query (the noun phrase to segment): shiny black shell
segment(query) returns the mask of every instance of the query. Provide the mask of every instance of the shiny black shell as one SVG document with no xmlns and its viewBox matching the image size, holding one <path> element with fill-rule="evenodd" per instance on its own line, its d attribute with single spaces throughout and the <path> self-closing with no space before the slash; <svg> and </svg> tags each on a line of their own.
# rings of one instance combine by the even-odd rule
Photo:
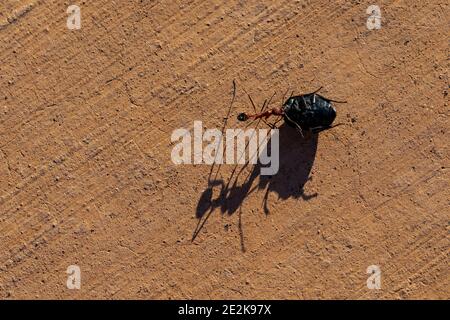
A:
<svg viewBox="0 0 450 320">
<path fill-rule="evenodd" d="M 283 105 L 284 119 L 288 124 L 295 127 L 294 122 L 304 130 L 307 130 L 320 127 L 330 127 L 336 117 L 336 112 L 330 100 L 318 94 L 312 93 L 298 96 L 294 96 L 288 99 Z"/>
</svg>

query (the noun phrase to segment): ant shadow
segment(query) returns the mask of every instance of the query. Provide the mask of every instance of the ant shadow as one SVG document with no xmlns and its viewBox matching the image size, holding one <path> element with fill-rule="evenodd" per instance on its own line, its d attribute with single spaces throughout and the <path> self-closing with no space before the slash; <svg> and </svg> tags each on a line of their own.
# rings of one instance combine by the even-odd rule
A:
<svg viewBox="0 0 450 320">
<path fill-rule="evenodd" d="M 317 196 L 317 193 L 311 194 L 306 194 L 304 190 L 304 186 L 311 178 L 310 174 L 314 161 L 316 153 L 318 141 L 318 134 L 309 134 L 304 138 L 292 127 L 283 124 L 279 130 L 279 170 L 274 176 L 264 176 L 260 175 L 261 167 L 261 163 L 256 164 L 241 184 L 238 183 L 239 177 L 246 165 L 234 176 L 237 166 L 234 169 L 227 183 L 221 179 L 209 179 L 208 186 L 203 192 L 199 199 L 196 210 L 196 216 L 198 223 L 193 235 L 192 242 L 199 233 L 213 211 L 220 209 L 221 213 L 231 215 L 239 209 L 239 228 L 241 232 L 241 245 L 244 252 L 243 238 L 241 220 L 241 208 L 242 204 L 248 195 L 256 191 L 266 190 L 262 206 L 265 214 L 269 214 L 268 198 L 269 194 L 273 193 L 283 200 L 290 198 L 309 200 Z M 218 196 L 214 199 L 213 197 L 215 187 L 220 189 Z M 259 176 L 259 180 L 256 185 L 252 188 L 255 181 Z M 266 143 L 270 150 L 270 143 Z"/>
</svg>

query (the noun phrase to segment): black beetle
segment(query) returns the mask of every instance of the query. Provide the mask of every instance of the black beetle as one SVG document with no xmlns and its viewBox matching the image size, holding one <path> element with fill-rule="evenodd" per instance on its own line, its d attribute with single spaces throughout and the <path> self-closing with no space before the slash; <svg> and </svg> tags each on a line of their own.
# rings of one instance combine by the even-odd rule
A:
<svg viewBox="0 0 450 320">
<path fill-rule="evenodd" d="M 346 103 L 346 101 L 337 101 L 326 98 L 316 93 L 322 88 L 318 88 L 315 92 L 296 96 L 292 96 L 285 101 L 281 108 L 277 107 L 258 113 L 252 114 L 240 113 L 237 117 L 239 121 L 245 121 L 249 119 L 261 119 L 274 129 L 276 127 L 272 124 L 269 124 L 265 121 L 271 116 L 279 116 L 283 118 L 287 124 L 298 129 L 303 136 L 303 131 L 309 131 L 313 133 L 317 133 L 337 126 L 340 124 L 332 126 L 332 124 L 336 117 L 336 110 L 331 102 L 342 103 Z M 250 100 L 253 104 L 252 100 L 249 95 Z"/>
</svg>

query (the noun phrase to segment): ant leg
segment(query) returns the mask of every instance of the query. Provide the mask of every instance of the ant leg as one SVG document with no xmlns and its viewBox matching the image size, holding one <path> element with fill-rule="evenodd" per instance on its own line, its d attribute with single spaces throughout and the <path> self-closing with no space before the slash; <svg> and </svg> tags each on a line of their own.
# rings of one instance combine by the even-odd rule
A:
<svg viewBox="0 0 450 320">
<path fill-rule="evenodd" d="M 347 101 L 340 101 L 329 99 L 325 99 L 331 102 L 340 103 L 347 103 Z"/>
<path fill-rule="evenodd" d="M 269 188 L 268 186 L 264 196 L 263 203 L 264 212 L 267 216 L 270 212 L 268 206 L 268 199 L 270 186 Z"/>
<path fill-rule="evenodd" d="M 335 124 L 337 125 L 322 127 L 324 126 L 319 127 L 311 128 L 311 132 L 315 134 L 317 133 L 331 129 L 341 125 L 345 125 L 342 123 L 338 123 L 340 124 Z"/>
<path fill-rule="evenodd" d="M 311 94 L 315 94 L 324 88 L 323 87 L 322 85 L 320 88 L 313 92 L 309 93 L 308 93 L 305 95 Z"/>
<path fill-rule="evenodd" d="M 281 116 L 280 115 L 279 119 L 274 122 L 270 124 L 270 127 L 273 129 L 279 129 L 279 126 L 277 126 L 278 123 L 283 120 L 283 117 Z"/>
<path fill-rule="evenodd" d="M 256 113 L 257 113 L 255 104 L 254 104 L 253 100 L 249 94 L 245 91 L 245 87 L 244 90 L 244 92 L 246 92 L 249 99 L 252 105 L 253 109 L 256 115 Z M 267 100 L 265 100 L 261 109 L 261 113 L 265 108 L 267 103 Z M 246 128 L 253 124 L 254 121 L 256 121 L 256 119 L 246 125 L 245 128 Z M 260 118 L 263 122 L 267 124 L 267 121 L 266 123 L 265 119 Z"/>
<path fill-rule="evenodd" d="M 322 85 L 321 87 L 316 90 L 317 91 L 312 92 L 312 94 L 315 94 L 320 91 L 323 87 Z"/>
<path fill-rule="evenodd" d="M 276 90 L 269 100 L 268 104 L 266 105 L 269 106 L 272 100 L 276 94 Z"/>
<path fill-rule="evenodd" d="M 317 134 L 318 133 L 332 128 L 330 127 L 325 127 L 319 126 L 321 127 L 315 127 L 310 129 L 310 130 L 313 134 Z"/>
<path fill-rule="evenodd" d="M 228 111 L 223 123 L 221 132 L 223 137 L 226 128 L 227 122 L 231 113 L 236 96 L 236 82 L 234 78 L 232 82 L 233 86 L 233 90 L 232 97 Z M 209 171 L 208 181 L 210 181 L 214 170 L 216 157 L 218 157 L 216 153 L 215 158 L 213 163 L 211 166 L 210 173 Z M 216 179 L 221 167 L 219 163 L 214 179 Z M 222 143 L 221 139 L 220 141 L 220 145 Z"/>
<path fill-rule="evenodd" d="M 284 114 L 284 115 L 289 121 L 295 125 L 300 134 L 301 134 L 302 138 L 304 138 L 303 131 L 299 124 L 298 124 L 291 119 L 289 117 L 287 114 Z"/>
<path fill-rule="evenodd" d="M 250 95 L 245 89 L 244 87 L 243 89 L 244 91 L 247 95 L 250 101 L 252 106 L 255 113 L 257 113 L 255 103 L 254 104 L 253 100 Z"/>
<path fill-rule="evenodd" d="M 285 93 L 284 92 L 281 103 L 282 106 L 285 102 L 285 100 L 284 100 L 286 95 L 289 91 L 290 88 L 288 88 Z"/>
<path fill-rule="evenodd" d="M 261 112 L 263 112 L 265 108 L 267 108 L 270 104 L 272 100 L 276 94 L 276 92 L 274 92 L 274 93 L 270 98 L 266 105 L 261 108 Z M 266 118 L 261 118 L 264 123 L 268 126 L 272 128 L 272 125 L 267 122 L 267 118 L 270 116 L 268 115 L 266 116 L 264 117 Z M 267 101 L 266 99 L 265 103 Z"/>
<path fill-rule="evenodd" d="M 314 95 L 313 98 L 313 104 L 315 101 L 315 94 L 319 92 L 323 87 L 322 85 L 321 87 L 314 91 L 314 92 L 307 94 L 310 95 Z M 347 103 L 347 101 L 342 101 L 334 100 L 322 97 L 326 100 L 331 102 L 340 103 Z"/>
<path fill-rule="evenodd" d="M 322 88 L 323 90 L 323 86 L 320 87 L 316 90 L 313 92 L 305 94 L 301 94 L 301 96 L 314 94 L 318 93 Z"/>
<path fill-rule="evenodd" d="M 269 100 L 270 101 L 265 100 L 260 110 L 260 113 L 264 112 L 264 111 L 270 104 L 273 98 L 276 94 L 276 92 L 274 92 L 274 93 Z M 252 105 L 254 112 L 257 113 L 256 108 L 256 106 L 251 97 L 244 89 L 244 90 L 247 94 L 250 101 Z M 271 127 L 271 126 L 267 121 L 267 117 L 265 118 L 261 118 L 261 119 L 267 126 Z"/>
</svg>

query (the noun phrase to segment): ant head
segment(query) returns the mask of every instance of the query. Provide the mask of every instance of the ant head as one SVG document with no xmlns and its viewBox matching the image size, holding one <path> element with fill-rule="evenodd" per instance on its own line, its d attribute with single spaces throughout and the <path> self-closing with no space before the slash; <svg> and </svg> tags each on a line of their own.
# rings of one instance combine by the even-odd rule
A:
<svg viewBox="0 0 450 320">
<path fill-rule="evenodd" d="M 240 113 L 237 117 L 238 120 L 240 121 L 244 121 L 248 120 L 248 118 L 247 114 L 243 113 Z"/>
</svg>

